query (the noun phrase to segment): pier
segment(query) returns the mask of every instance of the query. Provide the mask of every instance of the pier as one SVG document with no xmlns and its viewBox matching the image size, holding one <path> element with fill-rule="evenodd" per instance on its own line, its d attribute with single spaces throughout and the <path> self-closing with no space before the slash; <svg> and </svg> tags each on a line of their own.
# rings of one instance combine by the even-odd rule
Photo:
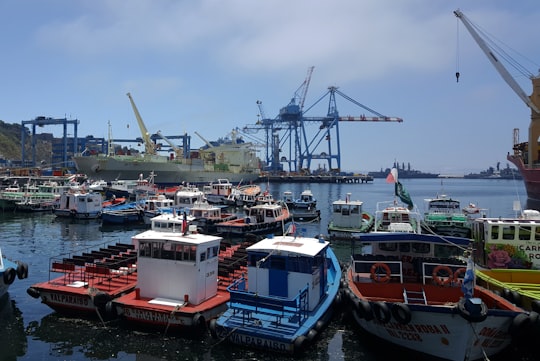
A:
<svg viewBox="0 0 540 361">
<path fill-rule="evenodd" d="M 368 183 L 373 181 L 373 177 L 369 175 L 355 174 L 357 175 L 267 175 L 259 177 L 259 182 L 286 183 Z"/>
</svg>

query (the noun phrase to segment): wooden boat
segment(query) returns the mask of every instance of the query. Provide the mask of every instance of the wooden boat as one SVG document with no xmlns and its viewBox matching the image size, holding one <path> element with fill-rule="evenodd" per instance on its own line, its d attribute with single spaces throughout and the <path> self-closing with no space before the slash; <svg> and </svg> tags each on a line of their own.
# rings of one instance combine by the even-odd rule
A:
<svg viewBox="0 0 540 361">
<path fill-rule="evenodd" d="M 114 309 L 124 322 L 140 326 L 160 329 L 166 333 L 170 330 L 187 332 L 200 336 L 207 330 L 207 322 L 223 312 L 230 297 L 227 288 L 234 276 L 245 271 L 246 260 L 245 247 L 221 245 L 222 238 L 193 232 L 194 228 L 188 232 L 168 232 L 149 230 L 133 237 L 133 241 L 138 250 L 137 275 L 137 289 L 113 300 Z"/>
<path fill-rule="evenodd" d="M 291 220 L 291 214 L 284 204 L 276 203 L 270 204 L 262 204 L 253 206 L 247 209 L 247 216 L 218 223 L 216 226 L 216 231 L 221 234 L 231 236 L 243 236 L 248 233 L 257 234 L 261 234 L 282 233 L 285 224 Z"/>
<path fill-rule="evenodd" d="M 348 240 L 353 238 L 357 238 L 363 233 L 371 231 L 374 224 L 374 219 L 373 215 L 362 210 L 363 202 L 358 200 L 350 200 L 351 193 L 347 193 L 345 200 L 337 200 L 332 203 L 332 209 L 331 220 L 329 223 L 327 228 L 330 240 Z"/>
<path fill-rule="evenodd" d="M 432 358 L 460 361 L 480 359 L 498 354 L 511 344 L 510 328 L 523 327 L 521 320 L 524 310 L 485 288 L 474 284 L 474 268 L 472 260 L 465 262 L 462 257 L 464 250 L 470 247 L 470 239 L 457 237 L 401 232 L 372 233 L 361 236 L 362 251 L 353 250 L 349 267 L 346 274 L 347 289 L 344 298 L 349 300 L 349 308 L 355 321 L 367 332 L 392 344 L 418 352 Z"/>
<path fill-rule="evenodd" d="M 134 289 L 136 285 L 136 255 L 135 248 L 132 244 L 114 243 L 105 243 L 95 247 L 82 249 L 76 254 L 63 254 L 50 258 L 49 271 L 49 280 L 34 284 L 27 289 L 27 293 L 34 298 L 41 298 L 42 302 L 59 313 L 79 317 L 98 317 L 102 318 L 107 316 L 107 308 L 111 308 L 111 300 Z"/>
<path fill-rule="evenodd" d="M 247 248 L 248 263 L 247 278 L 241 277 L 229 286 L 230 298 L 227 311 L 210 323 L 210 333 L 214 338 L 225 339 L 234 344 L 282 353 L 301 353 L 309 344 L 313 342 L 329 321 L 334 310 L 334 306 L 340 300 L 339 293 L 341 270 L 339 263 L 328 241 L 320 239 L 299 237 L 292 235 L 286 235 L 266 238 Z"/>
<path fill-rule="evenodd" d="M 208 234 L 217 233 L 217 224 L 227 221 L 233 220 L 239 217 L 233 213 L 223 212 L 223 207 L 222 207 L 202 201 L 204 202 L 195 202 L 193 206 L 189 210 L 189 216 L 194 217 L 190 224 L 195 225 L 200 233 Z"/>
<path fill-rule="evenodd" d="M 292 220 L 299 222 L 317 222 L 321 220 L 320 211 L 320 210 L 315 208 L 309 209 L 303 209 L 299 208 L 301 209 L 293 209 L 291 210 L 291 214 Z"/>
<path fill-rule="evenodd" d="M 53 213 L 58 217 L 78 219 L 96 219 L 101 217 L 102 209 L 102 197 L 100 193 L 87 192 L 80 190 L 72 190 L 64 193 L 60 196 L 59 205 L 57 208 L 53 209 Z"/>
<path fill-rule="evenodd" d="M 487 288 L 501 294 L 506 298 L 528 310 L 540 312 L 540 248 L 538 244 L 540 237 L 540 212 L 536 210 L 524 210 L 520 216 L 512 218 L 489 218 L 483 217 L 475 219 L 472 223 L 472 237 L 475 245 L 474 260 L 478 267 L 476 268 L 477 282 Z"/>
<path fill-rule="evenodd" d="M 422 228 L 427 233 L 432 233 L 442 235 L 465 237 L 470 237 L 471 231 L 470 219 L 465 212 L 461 209 L 461 205 L 459 200 L 453 199 L 443 194 L 431 199 L 426 199 L 427 209 L 423 217 Z"/>
<path fill-rule="evenodd" d="M 144 217 L 145 213 L 141 201 L 137 201 L 135 202 L 130 202 L 108 207 L 103 210 L 101 216 L 102 224 L 107 225 L 117 225 L 140 224 L 144 224 Z"/>
<path fill-rule="evenodd" d="M 165 213 L 172 213 L 174 207 L 174 200 L 166 197 L 164 194 L 157 194 L 157 195 L 145 197 L 141 201 L 144 213 L 144 224 L 151 224 L 151 219 L 156 216 Z"/>
<path fill-rule="evenodd" d="M 5 295 L 6 295 L 10 286 L 14 282 L 16 278 L 20 279 L 24 279 L 28 277 L 28 264 L 18 261 L 13 261 L 7 258 L 2 254 L 2 250 L 0 248 L 0 299 Z"/>
<path fill-rule="evenodd" d="M 209 203 L 223 204 L 225 199 L 232 193 L 233 185 L 228 179 L 218 179 L 217 182 L 210 183 L 209 188 L 209 192 L 204 195 Z"/>
</svg>

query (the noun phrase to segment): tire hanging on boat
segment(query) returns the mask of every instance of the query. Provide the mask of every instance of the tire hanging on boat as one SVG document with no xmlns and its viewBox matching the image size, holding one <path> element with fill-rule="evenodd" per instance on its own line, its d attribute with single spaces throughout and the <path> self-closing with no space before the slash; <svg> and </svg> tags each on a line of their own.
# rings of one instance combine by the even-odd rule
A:
<svg viewBox="0 0 540 361">
<path fill-rule="evenodd" d="M 11 266 L 4 271 L 3 278 L 3 280 L 4 284 L 9 285 L 11 285 L 14 281 L 16 277 L 16 271 Z"/>
<path fill-rule="evenodd" d="M 463 297 L 458 301 L 457 308 L 459 314 L 465 319 L 470 322 L 480 322 L 484 321 L 487 317 L 488 309 L 486 304 L 482 300 L 480 305 L 476 304 L 472 304 L 471 300 Z"/>
<path fill-rule="evenodd" d="M 22 262 L 18 262 L 17 271 L 17 277 L 20 279 L 24 279 L 28 277 L 28 266 L 26 263 Z"/>
<path fill-rule="evenodd" d="M 197 335 L 198 336 L 199 336 L 203 335 L 206 330 L 206 321 L 204 316 L 200 313 L 196 313 L 193 317 L 192 322 L 192 326 Z"/>
<path fill-rule="evenodd" d="M 401 303 L 394 303 L 392 306 L 391 311 L 392 315 L 396 320 L 397 321 L 402 324 L 408 324 L 411 320 L 411 312 L 407 304 Z"/>
<path fill-rule="evenodd" d="M 391 313 L 389 308 L 387 304 L 386 303 L 381 301 L 377 301 L 372 304 L 372 308 L 374 317 L 380 322 L 382 323 L 386 323 L 390 321 L 391 317 Z"/>
</svg>

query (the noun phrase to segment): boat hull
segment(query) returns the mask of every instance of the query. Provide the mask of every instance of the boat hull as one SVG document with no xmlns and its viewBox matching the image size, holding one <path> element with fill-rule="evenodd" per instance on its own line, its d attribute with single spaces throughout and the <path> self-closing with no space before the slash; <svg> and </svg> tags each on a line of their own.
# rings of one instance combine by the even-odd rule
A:
<svg viewBox="0 0 540 361">
<path fill-rule="evenodd" d="M 521 157 L 514 155 L 507 155 L 507 160 L 514 164 L 522 175 L 528 199 L 535 201 L 540 201 L 540 168 L 536 168 L 526 167 Z"/>
<path fill-rule="evenodd" d="M 236 172 L 232 171 L 208 170 L 204 168 L 203 164 L 193 164 L 191 165 L 173 161 L 159 160 L 163 157 L 152 160 L 145 160 L 144 158 L 124 157 L 78 156 L 73 158 L 78 171 L 85 174 L 89 177 L 99 178 L 108 181 L 112 181 L 116 179 L 138 179 L 140 174 L 148 174 L 153 171 L 156 175 L 156 183 L 177 185 L 183 182 L 194 183 L 210 183 L 220 178 L 227 178 L 233 183 L 257 181 L 259 175 L 258 168 L 251 171 L 240 171 Z"/>
</svg>

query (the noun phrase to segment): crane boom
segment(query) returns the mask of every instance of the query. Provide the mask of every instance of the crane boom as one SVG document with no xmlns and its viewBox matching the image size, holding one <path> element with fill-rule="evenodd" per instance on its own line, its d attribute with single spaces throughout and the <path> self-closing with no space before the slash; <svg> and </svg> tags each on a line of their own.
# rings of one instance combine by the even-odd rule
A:
<svg viewBox="0 0 540 361">
<path fill-rule="evenodd" d="M 156 150 L 144 123 L 134 102 L 132 98 L 130 93 L 128 91 L 127 95 L 129 99 L 136 117 L 138 125 L 140 129 L 142 138 L 145 146 L 145 153 L 149 155 L 156 155 Z"/>
<path fill-rule="evenodd" d="M 529 107 L 537 113 L 540 113 L 540 111 L 536 105 L 532 102 L 530 97 L 526 94 L 504 66 L 498 59 L 484 40 L 478 33 L 473 25 L 465 15 L 458 9 L 454 11 L 455 16 L 460 19 L 473 38 L 504 80 L 525 103 Z"/>
<path fill-rule="evenodd" d="M 177 158 L 182 157 L 182 149 L 178 148 L 174 143 L 161 133 L 161 131 L 158 131 L 156 134 L 160 137 L 166 142 L 167 142 L 172 149 L 174 151 Z"/>
</svg>

